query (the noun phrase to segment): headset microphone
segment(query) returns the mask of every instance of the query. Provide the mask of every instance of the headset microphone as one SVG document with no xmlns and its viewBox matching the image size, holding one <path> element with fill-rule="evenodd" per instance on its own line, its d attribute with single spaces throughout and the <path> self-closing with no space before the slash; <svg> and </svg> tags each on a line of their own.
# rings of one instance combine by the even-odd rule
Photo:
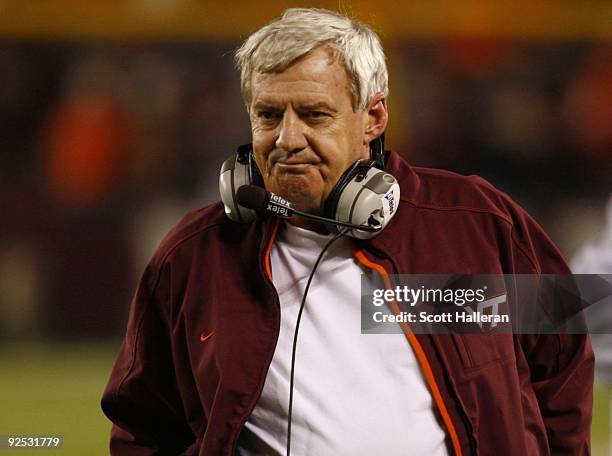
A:
<svg viewBox="0 0 612 456">
<path fill-rule="evenodd" d="M 257 214 L 262 214 L 278 216 L 286 218 L 297 215 L 307 219 L 331 225 L 354 229 L 372 233 L 380 231 L 383 227 L 380 222 L 372 217 L 368 221 L 368 225 L 359 225 L 340 221 L 307 213 L 294 209 L 291 203 L 283 198 L 258 186 L 252 185 L 243 185 L 236 191 L 236 201 L 243 207 L 254 210 Z"/>
</svg>

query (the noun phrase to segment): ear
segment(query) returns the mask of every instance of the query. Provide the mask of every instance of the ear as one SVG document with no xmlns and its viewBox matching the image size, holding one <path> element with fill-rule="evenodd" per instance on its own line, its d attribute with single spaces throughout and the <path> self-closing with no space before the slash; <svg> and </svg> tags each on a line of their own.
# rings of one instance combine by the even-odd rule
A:
<svg viewBox="0 0 612 456">
<path fill-rule="evenodd" d="M 364 144 L 368 144 L 373 140 L 380 136 L 385 131 L 388 120 L 388 115 L 386 99 L 385 95 L 381 92 L 379 92 L 371 99 L 365 110 L 367 114 L 366 127 L 364 133 Z"/>
</svg>

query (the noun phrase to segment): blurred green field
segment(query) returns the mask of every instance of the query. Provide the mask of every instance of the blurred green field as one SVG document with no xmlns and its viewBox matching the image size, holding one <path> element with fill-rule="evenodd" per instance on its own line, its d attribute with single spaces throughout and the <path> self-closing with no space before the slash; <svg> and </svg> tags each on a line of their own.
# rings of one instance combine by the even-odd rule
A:
<svg viewBox="0 0 612 456">
<path fill-rule="evenodd" d="M 35 435 L 60 434 L 64 439 L 63 450 L 27 451 L 1 451 L 0 455 L 86 455 L 108 455 L 108 436 L 111 426 L 100 410 L 99 401 L 119 346 L 119 342 L 101 344 L 82 343 L 60 344 L 56 343 L 43 345 L 35 344 L 4 345 L 0 350 L 0 435 L 18 434 Z M 608 402 L 607 391 L 599 385 L 596 389 L 592 439 L 594 456 L 605 456 L 608 436 Z"/>
<path fill-rule="evenodd" d="M 120 342 L 101 344 L 82 343 L 35 345 L 28 344 L 6 345 L 0 348 L 0 435 L 24 434 L 29 435 L 45 435 L 54 434 L 63 436 L 63 450 L 11 451 L 0 451 L 2 455 L 14 454 L 19 455 L 33 454 L 42 455 L 108 455 L 108 437 L 110 430 L 110 423 L 101 412 L 99 404 L 100 398 L 114 362 L 114 358 Z"/>
</svg>

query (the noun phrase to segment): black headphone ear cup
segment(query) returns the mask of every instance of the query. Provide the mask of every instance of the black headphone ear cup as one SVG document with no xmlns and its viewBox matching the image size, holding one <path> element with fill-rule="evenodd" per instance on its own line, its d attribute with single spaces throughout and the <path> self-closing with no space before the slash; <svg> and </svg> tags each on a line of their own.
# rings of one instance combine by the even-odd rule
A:
<svg viewBox="0 0 612 456">
<path fill-rule="evenodd" d="M 400 190 L 399 185 L 394 177 L 383 170 L 380 164 L 372 160 L 357 160 L 340 178 L 327 199 L 323 209 L 324 217 L 345 223 L 374 226 L 379 225 L 382 229 L 387 225 L 396 212 L 400 196 Z M 370 232 L 352 228 L 345 233 L 349 236 L 361 239 L 367 239 L 375 236 L 377 232 Z M 338 233 L 339 227 L 330 223 L 325 226 L 331 233 Z"/>
<path fill-rule="evenodd" d="M 336 219 L 338 204 L 343 192 L 351 181 L 352 182 L 359 174 L 364 176 L 371 167 L 376 167 L 383 170 L 385 165 L 384 160 L 384 133 L 370 143 L 370 160 L 362 159 L 358 160 L 348 169 L 343 173 L 325 201 L 323 208 L 323 216 L 327 218 Z M 336 225 L 326 226 L 330 232 L 337 234 L 338 230 Z"/>
<path fill-rule="evenodd" d="M 343 173 L 325 201 L 323 209 L 323 216 L 332 219 L 337 219 L 336 214 L 339 201 L 344 191 L 349 184 L 359 178 L 359 176 L 364 176 L 368 169 L 376 165 L 372 160 L 360 159 L 355 162 L 352 166 Z M 333 233 L 338 233 L 338 226 L 329 224 L 331 225 L 326 226 L 329 231 Z"/>
<path fill-rule="evenodd" d="M 258 167 L 251 149 L 249 156 L 249 165 L 251 181 L 251 184 L 258 186 L 262 188 L 265 188 L 262 175 Z"/>
<path fill-rule="evenodd" d="M 380 169 L 384 169 L 385 167 L 384 137 L 384 132 L 380 136 L 373 140 L 370 144 L 370 158 L 374 161 L 379 165 Z"/>
<path fill-rule="evenodd" d="M 352 179 L 356 163 L 348 169 L 343 173 L 324 202 L 323 211 L 323 217 L 334 219 L 338 201 L 343 189 L 345 188 L 347 183 Z"/>
</svg>

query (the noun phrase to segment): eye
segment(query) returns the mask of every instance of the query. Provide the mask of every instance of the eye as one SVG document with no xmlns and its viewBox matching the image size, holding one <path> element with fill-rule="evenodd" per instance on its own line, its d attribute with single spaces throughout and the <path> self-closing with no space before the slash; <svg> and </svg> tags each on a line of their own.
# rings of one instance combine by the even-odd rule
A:
<svg viewBox="0 0 612 456">
<path fill-rule="evenodd" d="M 271 120 L 278 117 L 277 113 L 276 113 L 272 111 L 259 111 L 258 113 L 258 117 L 259 117 L 266 120 Z"/>
<path fill-rule="evenodd" d="M 327 116 L 327 113 L 326 113 L 322 111 L 309 111 L 308 114 L 309 117 L 313 119 L 319 119 Z"/>
</svg>

